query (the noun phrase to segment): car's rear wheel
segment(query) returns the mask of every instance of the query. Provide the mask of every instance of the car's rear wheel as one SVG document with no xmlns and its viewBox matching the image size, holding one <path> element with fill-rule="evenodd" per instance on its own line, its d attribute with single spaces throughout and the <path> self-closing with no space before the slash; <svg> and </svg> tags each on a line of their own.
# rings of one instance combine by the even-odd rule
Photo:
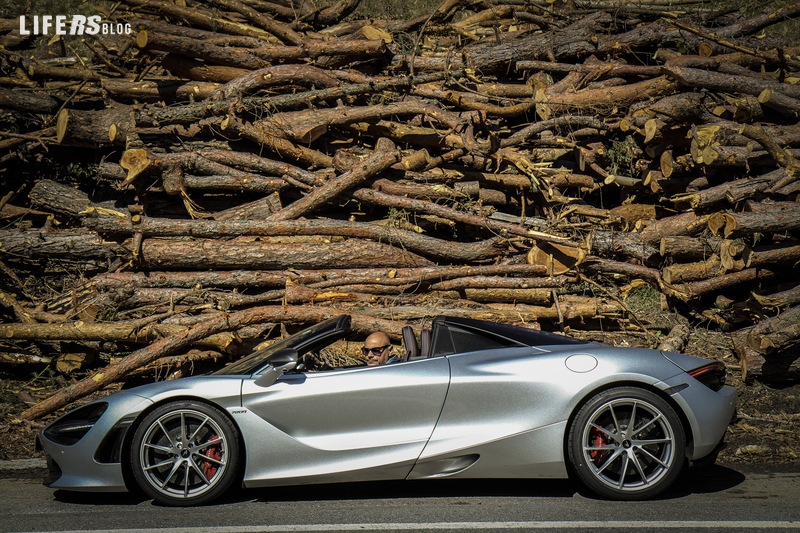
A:
<svg viewBox="0 0 800 533">
<path fill-rule="evenodd" d="M 229 489 L 238 476 L 239 452 L 239 433 L 227 416 L 215 407 L 197 401 L 177 401 L 160 406 L 145 417 L 134 433 L 131 450 L 132 472 L 137 483 L 146 494 L 162 504 L 173 506 L 186 506 L 206 503 L 218 497 Z"/>
<path fill-rule="evenodd" d="M 579 480 L 588 488 L 603 497 L 621 500 L 637 500 L 651 498 L 667 489 L 681 473 L 685 460 L 685 433 L 677 413 L 664 399 L 649 391 L 634 387 L 619 387 L 596 394 L 578 412 L 570 428 L 568 444 L 569 459 Z"/>
</svg>

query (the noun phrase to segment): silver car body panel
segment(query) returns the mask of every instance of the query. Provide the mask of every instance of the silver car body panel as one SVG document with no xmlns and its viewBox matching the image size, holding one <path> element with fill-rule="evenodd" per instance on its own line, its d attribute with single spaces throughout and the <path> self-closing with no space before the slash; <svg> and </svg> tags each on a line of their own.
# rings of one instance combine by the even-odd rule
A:
<svg viewBox="0 0 800 533">
<path fill-rule="evenodd" d="M 569 417 L 580 401 L 596 389 L 616 381 L 639 382 L 653 387 L 658 382 L 648 375 L 621 371 L 618 359 L 612 351 L 598 359 L 600 345 L 579 346 L 553 347 L 545 354 L 543 349 L 512 348 L 488 352 L 477 352 L 447 356 L 451 363 L 452 375 L 450 390 L 441 418 L 411 477 L 440 477 L 440 473 L 426 466 L 446 459 L 474 455 L 481 457 L 472 466 L 451 475 L 455 477 L 514 477 L 563 478 L 567 476 L 564 454 L 564 439 Z M 568 360 L 576 355 L 595 360 L 590 370 L 579 372 L 569 369 Z M 659 364 L 667 374 L 676 374 L 681 371 L 662 358 L 650 363 L 650 368 Z M 588 348 L 593 355 L 585 353 Z"/>
<path fill-rule="evenodd" d="M 668 390 L 678 389 L 671 397 L 679 407 L 678 411 L 684 413 L 691 428 L 693 440 L 687 451 L 687 458 L 691 461 L 702 459 L 711 453 L 719 444 L 734 416 L 736 411 L 736 392 L 733 386 L 725 386 L 715 392 L 709 389 L 700 383 L 683 374 L 667 380 L 664 384 Z"/>
<path fill-rule="evenodd" d="M 95 491 L 100 489 L 110 492 L 122 492 L 127 490 L 120 463 L 101 463 L 96 460 L 94 452 L 99 448 L 104 438 L 120 420 L 147 409 L 153 403 L 148 399 L 131 393 L 121 392 L 107 398 L 108 408 L 94 426 L 81 440 L 78 445 L 63 445 L 44 439 L 41 435 L 39 438 L 46 452 L 61 467 L 62 475 L 49 486 L 53 488 L 80 491 Z"/>
<path fill-rule="evenodd" d="M 235 418 L 248 424 L 244 430 L 248 461 L 244 482 L 249 486 L 272 484 L 324 482 L 333 479 L 351 481 L 365 479 L 402 479 L 408 474 L 432 433 L 446 396 L 449 380 L 449 366 L 446 358 L 434 358 L 378 367 L 365 367 L 316 373 L 285 375 L 266 391 L 248 379 L 243 384 L 243 408 L 263 422 L 255 421 L 249 416 Z M 248 435 L 251 428 L 259 433 Z"/>
</svg>

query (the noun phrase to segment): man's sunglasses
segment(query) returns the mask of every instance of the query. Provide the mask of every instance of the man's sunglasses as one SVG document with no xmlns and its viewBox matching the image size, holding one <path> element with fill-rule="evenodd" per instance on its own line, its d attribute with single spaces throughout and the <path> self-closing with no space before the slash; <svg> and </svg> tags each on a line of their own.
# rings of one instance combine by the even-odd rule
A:
<svg viewBox="0 0 800 533">
<path fill-rule="evenodd" d="M 374 355 L 378 355 L 380 354 L 387 349 L 391 345 L 386 345 L 382 347 L 369 348 L 363 347 L 361 349 L 362 354 L 365 356 L 371 353 Z"/>
</svg>

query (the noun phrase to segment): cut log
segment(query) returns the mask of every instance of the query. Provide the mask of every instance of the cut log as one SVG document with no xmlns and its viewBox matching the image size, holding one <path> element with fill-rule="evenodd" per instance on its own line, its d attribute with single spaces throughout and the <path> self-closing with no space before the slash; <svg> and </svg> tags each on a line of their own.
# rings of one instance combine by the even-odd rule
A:
<svg viewBox="0 0 800 533">
<path fill-rule="evenodd" d="M 82 111 L 64 108 L 59 113 L 57 118 L 56 133 L 57 143 L 67 146 L 94 148 L 114 145 L 125 146 L 126 135 L 131 126 L 131 109 L 124 106 L 98 111 Z"/>
<path fill-rule="evenodd" d="M 693 68 L 673 67 L 664 67 L 664 72 L 687 86 L 697 88 L 704 88 L 709 90 L 741 93 L 756 96 L 760 95 L 765 88 L 769 88 L 776 92 L 792 98 L 800 98 L 800 88 L 778 81 L 768 82 L 764 79 L 748 76 L 738 76 Z"/>
<path fill-rule="evenodd" d="M 638 234 L 623 232 L 616 232 L 596 230 L 589 233 L 588 242 L 589 253 L 602 257 L 617 259 L 625 258 L 637 260 L 641 264 L 648 266 L 657 266 L 659 253 L 655 246 L 642 241 Z"/>
<path fill-rule="evenodd" d="M 784 307 L 793 306 L 800 303 L 800 284 L 792 288 L 777 292 L 763 294 L 761 293 L 753 293 L 752 298 L 760 305 L 766 307 Z"/>
<path fill-rule="evenodd" d="M 659 344 L 657 349 L 663 351 L 678 353 L 683 353 L 685 348 L 688 343 L 691 332 L 691 330 L 687 324 L 677 324 L 672 328 L 668 334 Z"/>
<path fill-rule="evenodd" d="M 777 385 L 790 385 L 796 383 L 800 376 L 800 360 L 795 349 L 791 349 L 787 352 L 771 354 L 768 358 L 754 350 L 747 350 L 744 356 L 740 358 L 740 364 L 748 369 L 744 379 L 745 382 L 751 384 L 756 381 Z"/>
<path fill-rule="evenodd" d="M 578 249 L 578 244 L 564 237 L 526 229 L 522 226 L 508 223 L 466 213 L 450 208 L 429 202 L 400 197 L 368 189 L 357 189 L 351 193 L 355 199 L 373 204 L 419 212 L 439 217 L 456 222 L 484 228 L 498 232 L 502 235 L 515 235 L 525 237 L 543 242 L 550 242 Z"/>
<path fill-rule="evenodd" d="M 165 69 L 174 76 L 199 82 L 220 83 L 225 83 L 250 73 L 248 69 L 219 65 L 208 64 L 204 62 L 176 54 L 167 54 L 165 58 L 161 62 L 164 69 Z"/>
<path fill-rule="evenodd" d="M 662 257 L 667 257 L 680 262 L 687 261 L 707 260 L 713 255 L 720 255 L 720 249 L 723 239 L 719 238 L 705 237 L 668 236 L 661 239 L 660 248 L 660 253 Z"/>
<path fill-rule="evenodd" d="M 54 112 L 59 108 L 59 103 L 53 98 L 45 94 L 28 93 L 20 91 L 16 91 L 0 87 L 0 108 L 9 109 L 30 113 L 34 113 L 49 114 Z"/>
<path fill-rule="evenodd" d="M 47 324 L 32 324 L 12 323 L 0 324 L 0 337 L 7 339 L 49 341 L 92 341 L 125 342 L 144 344 L 148 344 L 158 340 L 175 336 L 179 336 L 188 329 L 184 327 L 162 324 L 155 324 L 143 325 L 141 320 L 127 322 L 121 321 L 109 323 L 90 323 L 82 321 Z M 199 345 L 208 347 L 227 352 L 235 341 L 235 336 L 224 333 L 220 333 L 196 340 Z"/>
<path fill-rule="evenodd" d="M 224 132 L 229 135 L 238 135 L 254 142 L 269 150 L 280 157 L 288 157 L 311 168 L 328 168 L 333 166 L 333 160 L 330 156 L 313 149 L 298 145 L 281 136 L 277 136 L 251 124 L 243 122 L 229 116 L 222 124 Z"/>
<path fill-rule="evenodd" d="M 691 263 L 680 263 L 667 266 L 662 269 L 662 276 L 665 282 L 672 284 L 682 283 L 700 280 L 705 280 L 723 274 L 724 270 L 722 267 L 720 257 L 716 255 L 712 255 L 708 259 Z"/>
<path fill-rule="evenodd" d="M 429 289 L 440 291 L 458 290 L 470 288 L 500 288 L 523 289 L 545 288 L 550 289 L 564 286 L 569 283 L 577 283 L 577 277 L 573 276 L 541 277 L 542 278 L 521 277 L 523 278 L 491 276 L 467 276 L 431 284 Z"/>
<path fill-rule="evenodd" d="M 476 309 L 458 307 L 437 309 L 443 314 L 485 320 L 519 324 L 537 323 L 541 320 L 557 322 L 561 319 L 568 321 L 599 319 L 613 320 L 620 317 L 623 311 L 620 305 L 595 299 L 582 299 L 575 301 L 562 301 L 559 306 L 544 307 L 521 304 L 495 304 Z M 431 319 L 430 307 L 397 306 L 390 309 L 376 308 L 366 309 L 361 313 L 378 318 L 405 321 Z"/>
<path fill-rule="evenodd" d="M 233 21 L 217 16 L 212 12 L 200 6 L 190 8 L 180 4 L 176 4 L 163 0 L 125 0 L 126 4 L 152 10 L 175 19 L 187 21 L 200 27 L 228 34 L 252 37 L 256 41 L 261 40 L 265 42 L 269 41 L 272 36 L 269 32 L 249 25 Z M 197 37 L 200 33 L 194 33 L 193 37 Z M 182 32 L 179 28 L 175 32 Z"/>
<path fill-rule="evenodd" d="M 461 298 L 473 302 L 496 303 L 514 303 L 536 305 L 549 305 L 553 303 L 553 292 L 549 289 L 538 289 L 534 288 L 528 289 L 506 288 L 466 288 L 455 291 L 446 291 L 432 290 L 427 294 L 433 298 L 444 298 L 457 299 Z"/>
<path fill-rule="evenodd" d="M 268 218 L 282 209 L 282 205 L 278 193 L 273 194 L 258 200 L 224 210 L 213 214 L 214 220 L 220 221 L 243 220 L 263 220 Z"/>
<path fill-rule="evenodd" d="M 795 266 L 800 260 L 800 246 L 796 245 L 771 245 L 773 246 L 760 247 L 746 250 L 744 257 L 744 264 L 748 267 L 775 265 L 781 264 Z"/>
<path fill-rule="evenodd" d="M 248 93 L 254 92 L 265 88 L 292 84 L 319 88 L 326 87 L 334 87 L 340 84 L 339 80 L 329 74 L 325 70 L 309 65 L 273 65 L 266 68 L 248 72 L 231 80 L 217 89 L 213 95 L 215 99 L 222 99 L 239 98 Z"/>
<path fill-rule="evenodd" d="M 188 82 L 183 80 L 136 81 L 105 78 L 101 81 L 102 88 L 117 101 L 126 102 L 146 102 L 153 103 L 160 102 L 171 103 L 201 100 L 211 97 L 220 86 L 218 83 L 199 81 Z"/>
<path fill-rule="evenodd" d="M 643 241 L 647 243 L 654 244 L 660 243 L 662 238 L 670 236 L 691 236 L 696 235 L 704 230 L 707 224 L 708 216 L 699 214 L 693 211 L 689 211 L 676 215 L 660 219 L 645 226 L 640 234 Z"/>
<path fill-rule="evenodd" d="M 102 274 L 95 277 L 87 284 L 101 290 L 117 290 L 121 288 L 146 288 L 150 287 L 171 288 L 215 287 L 232 289 L 245 285 L 255 288 L 272 288 L 283 287 L 289 281 L 317 288 L 326 288 L 363 283 L 377 283 L 396 286 L 410 284 L 425 287 L 432 283 L 482 276 L 506 276 L 520 283 L 532 283 L 547 282 L 545 268 L 536 265 L 519 264 L 515 265 L 499 265 L 405 268 L 373 269 L 346 269 L 263 271 L 252 270 L 171 272 L 155 271 L 147 274 L 123 272 Z"/>
<path fill-rule="evenodd" d="M 0 229 L 0 255 L 12 258 L 16 261 L 35 263 L 56 260 L 71 262 L 78 264 L 88 263 L 99 259 L 104 263 L 118 257 L 125 257 L 127 253 L 124 248 L 115 243 L 109 243 L 100 238 L 96 233 L 81 229 L 68 229 L 58 230 L 46 229 L 38 230 L 34 229 L 26 230 Z"/>
<path fill-rule="evenodd" d="M 76 217 L 93 206 L 87 194 L 78 189 L 61 184 L 52 180 L 44 179 L 39 181 L 34 185 L 29 193 L 29 198 L 32 205 L 51 212 Z"/>
<path fill-rule="evenodd" d="M 682 284 L 674 287 L 676 292 L 672 294 L 681 299 L 686 300 L 697 298 L 706 294 L 746 284 L 754 281 L 769 280 L 776 278 L 776 272 L 771 270 L 751 268 L 744 270 L 726 274 L 707 279 Z"/>
<path fill-rule="evenodd" d="M 584 17 L 565 28 L 549 32 L 537 33 L 526 35 L 500 43 L 494 41 L 477 43 L 466 46 L 463 50 L 464 57 L 468 66 L 478 72 L 489 73 L 515 70 L 513 66 L 516 61 L 520 59 L 520 50 L 525 50 L 525 57 L 529 59 L 534 58 L 545 57 L 550 54 L 557 58 L 562 55 L 573 55 L 576 49 L 583 49 L 587 51 L 595 46 L 590 46 L 591 38 L 597 34 L 601 25 L 608 17 L 607 13 L 598 12 Z"/>
<path fill-rule="evenodd" d="M 328 268 L 407 267 L 431 265 L 430 261 L 416 254 L 381 243 L 352 239 L 345 242 L 322 245 L 286 244 L 272 244 L 259 242 L 257 238 L 239 238 L 222 242 L 214 240 L 198 239 L 189 241 L 170 239 L 155 238 L 143 240 L 140 267 L 148 269 L 244 269 Z"/>
<path fill-rule="evenodd" d="M 709 219 L 708 226 L 714 235 L 721 233 L 727 239 L 750 235 L 754 233 L 769 233 L 789 231 L 795 231 L 800 229 L 800 204 L 791 205 L 766 211 L 734 213 L 722 213 L 714 215 L 713 219 Z"/>
<path fill-rule="evenodd" d="M 240 39 L 229 44 L 174 35 L 150 32 L 143 30 L 136 35 L 136 45 L 143 50 L 169 52 L 192 58 L 205 60 L 219 65 L 252 70 L 263 69 L 275 63 L 290 60 L 318 59 L 323 56 L 347 56 L 363 58 L 377 57 L 386 53 L 385 44 L 382 40 L 338 41 L 318 41 L 308 40 L 301 46 L 289 46 L 252 42 Z"/>
</svg>

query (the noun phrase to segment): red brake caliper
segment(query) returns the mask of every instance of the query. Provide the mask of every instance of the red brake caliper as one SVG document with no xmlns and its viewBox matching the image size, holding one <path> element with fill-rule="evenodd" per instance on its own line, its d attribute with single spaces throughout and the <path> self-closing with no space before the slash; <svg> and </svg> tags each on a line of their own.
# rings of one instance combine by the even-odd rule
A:
<svg viewBox="0 0 800 533">
<path fill-rule="evenodd" d="M 202 467 L 202 470 L 207 479 L 211 479 L 218 470 L 218 466 L 214 463 L 210 461 L 205 461 Z M 204 455 L 209 458 L 217 461 L 221 460 L 222 457 L 219 445 L 209 446 Z M 218 436 L 213 436 L 210 440 L 212 441 L 218 439 Z"/>
<path fill-rule="evenodd" d="M 593 447 L 600 447 L 606 445 L 607 441 L 604 435 L 601 431 L 596 428 L 593 428 L 590 437 Z M 593 450 L 590 452 L 590 456 L 596 465 L 605 455 L 605 450 Z"/>
</svg>

